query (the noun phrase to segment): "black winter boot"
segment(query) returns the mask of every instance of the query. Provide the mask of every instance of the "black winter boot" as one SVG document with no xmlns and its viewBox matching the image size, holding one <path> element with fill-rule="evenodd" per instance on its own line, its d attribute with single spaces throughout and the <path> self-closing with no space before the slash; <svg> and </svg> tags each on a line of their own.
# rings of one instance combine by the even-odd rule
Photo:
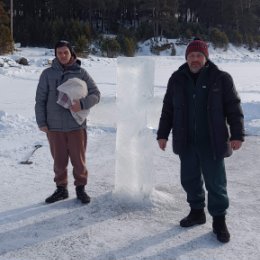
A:
<svg viewBox="0 0 260 260">
<path fill-rule="evenodd" d="M 68 191 L 66 187 L 61 186 L 57 186 L 57 188 L 53 194 L 47 198 L 46 198 L 45 202 L 48 203 L 53 203 L 60 200 L 64 200 L 64 199 L 68 198 L 69 194 L 68 196 Z"/>
<path fill-rule="evenodd" d="M 224 214 L 223 216 L 217 216 L 213 217 L 213 231 L 217 236 L 217 238 L 220 242 L 225 243 L 226 243 L 230 241 L 230 234 L 227 227 L 225 219 L 225 218 Z"/>
<path fill-rule="evenodd" d="M 90 202 L 90 198 L 86 192 L 85 191 L 85 186 L 77 186 L 76 189 L 76 194 L 78 199 L 84 204 L 86 204 Z"/>
<path fill-rule="evenodd" d="M 181 220 L 180 222 L 180 226 L 183 227 L 190 227 L 195 225 L 202 224 L 206 223 L 206 216 L 204 210 L 205 209 L 191 209 L 189 215 Z"/>
</svg>

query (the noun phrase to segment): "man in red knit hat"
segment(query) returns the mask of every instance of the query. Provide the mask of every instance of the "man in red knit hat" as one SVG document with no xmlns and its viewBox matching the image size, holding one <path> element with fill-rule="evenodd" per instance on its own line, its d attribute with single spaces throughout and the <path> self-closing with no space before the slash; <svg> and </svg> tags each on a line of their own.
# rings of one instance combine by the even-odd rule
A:
<svg viewBox="0 0 260 260">
<path fill-rule="evenodd" d="M 180 222 L 180 227 L 189 227 L 207 222 L 204 210 L 205 204 L 205 191 L 203 187 L 204 182 L 208 195 L 208 211 L 213 219 L 213 232 L 217 235 L 217 239 L 221 242 L 225 243 L 230 240 L 230 234 L 227 227 L 225 217 L 229 202 L 226 188 L 227 184 L 224 160 L 225 157 L 231 156 L 233 150 L 238 150 L 241 146 L 244 139 L 244 131 L 243 114 L 240 103 L 240 99 L 235 88 L 232 78 L 228 73 L 220 70 L 214 63 L 209 60 L 209 55 L 207 43 L 199 39 L 194 39 L 187 47 L 185 55 L 186 61 L 178 70 L 173 73 L 168 82 L 167 90 L 163 102 L 162 111 L 157 134 L 157 138 L 160 149 L 165 150 L 170 132 L 172 130 L 172 144 L 174 153 L 179 155 L 181 163 L 181 183 L 187 195 L 187 201 L 190 207 L 190 211 L 187 217 L 183 218 Z"/>
</svg>

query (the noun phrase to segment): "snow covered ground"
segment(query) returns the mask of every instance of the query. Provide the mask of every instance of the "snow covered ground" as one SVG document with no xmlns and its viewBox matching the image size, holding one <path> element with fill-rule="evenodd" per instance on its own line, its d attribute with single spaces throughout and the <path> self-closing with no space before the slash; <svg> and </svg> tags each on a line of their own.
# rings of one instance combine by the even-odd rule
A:
<svg viewBox="0 0 260 260">
<path fill-rule="evenodd" d="M 171 73 L 183 63 L 184 48 L 177 49 L 178 56 L 152 57 L 155 61 L 155 94 L 149 117 L 149 126 L 153 128 L 153 162 L 156 176 L 154 188 L 149 201 L 123 201 L 113 195 L 115 167 L 116 115 L 115 97 L 116 93 L 116 74 L 117 64 L 116 59 L 109 59 L 92 56 L 82 60 L 83 65 L 97 82 L 102 94 L 102 100 L 90 113 L 88 123 L 88 148 L 87 157 L 89 173 L 89 183 L 87 189 L 92 199 L 90 205 L 84 206 L 75 199 L 72 175 L 70 174 L 69 199 L 50 205 L 44 203 L 45 198 L 53 192 L 55 188 L 53 181 L 52 162 L 46 137 L 37 128 L 34 115 L 34 98 L 38 79 L 41 72 L 45 67 L 54 52 L 38 48 L 24 48 L 9 56 L 0 57 L 0 97 L 0 162 L 1 172 L 0 207 L 0 260 L 52 260 L 56 259 L 69 260 L 73 259 L 100 260 L 145 260 L 221 260 L 240 259 L 255 260 L 260 259 L 260 226 L 259 222 L 260 206 L 260 179 L 259 175 L 260 133 L 260 53 L 232 47 L 225 53 L 210 48 L 211 59 L 221 68 L 231 73 L 241 97 L 245 116 L 247 137 L 242 149 L 226 160 L 230 205 L 227 221 L 231 234 L 231 242 L 224 245 L 218 242 L 212 232 L 210 217 L 207 213 L 208 222 L 204 225 L 187 229 L 179 227 L 179 220 L 187 214 L 189 210 L 179 179 L 179 158 L 172 153 L 170 145 L 166 152 L 159 151 L 155 135 L 166 85 Z M 36 143 L 44 145 L 32 157 L 33 165 L 24 165 L 18 164 Z M 13 60 L 22 56 L 29 59 L 30 66 L 14 66 Z"/>
</svg>

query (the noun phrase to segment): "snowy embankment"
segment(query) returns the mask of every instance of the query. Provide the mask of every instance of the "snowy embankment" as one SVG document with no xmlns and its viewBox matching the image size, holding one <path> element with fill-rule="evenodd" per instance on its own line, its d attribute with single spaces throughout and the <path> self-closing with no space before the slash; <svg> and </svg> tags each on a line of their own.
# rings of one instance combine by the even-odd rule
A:
<svg viewBox="0 0 260 260">
<path fill-rule="evenodd" d="M 116 59 L 109 59 L 94 57 L 82 60 L 83 65 L 97 82 L 102 94 L 102 100 L 91 112 L 89 118 L 87 162 L 90 175 L 87 189 L 93 201 L 85 207 L 75 199 L 72 174 L 69 175 L 70 199 L 51 205 L 44 204 L 44 200 L 54 189 L 52 163 L 46 136 L 36 128 L 34 113 L 34 99 L 37 82 L 41 71 L 46 67 L 49 59 L 53 58 L 51 51 L 35 48 L 26 48 L 8 58 L 13 59 L 17 56 L 23 56 L 29 59 L 31 66 L 0 67 L 0 91 L 1 95 L 0 114 L 0 154 L 1 176 L 0 205 L 0 260 L 50 260 L 54 259 L 119 260 L 125 259 L 130 260 L 184 260 L 188 259 L 199 260 L 229 260 L 233 259 L 258 260 L 260 255 L 260 231 L 259 216 L 260 210 L 259 173 L 260 163 L 258 157 L 260 150 L 260 62 L 259 53 L 252 53 L 232 47 L 228 53 L 211 50 L 211 56 L 218 66 L 229 72 L 233 77 L 242 101 L 245 117 L 247 137 L 242 149 L 226 160 L 230 206 L 227 221 L 231 234 L 231 242 L 225 245 L 220 244 L 212 233 L 210 217 L 207 213 L 207 224 L 189 229 L 181 229 L 178 224 L 179 220 L 188 213 L 188 206 L 185 201 L 185 195 L 180 185 L 179 176 L 179 158 L 173 155 L 170 146 L 163 152 L 158 149 L 155 138 L 155 134 L 166 84 L 170 74 L 184 62 L 183 56 L 169 57 L 153 57 L 156 66 L 154 97 L 149 116 L 149 126 L 154 129 L 153 150 L 153 161 L 155 172 L 155 180 L 154 189 L 149 201 L 127 202 L 113 196 L 115 164 L 116 120 L 115 102 L 116 90 Z M 33 165 L 24 165 L 18 164 L 34 145 L 39 143 L 43 145 L 32 157 Z"/>
</svg>

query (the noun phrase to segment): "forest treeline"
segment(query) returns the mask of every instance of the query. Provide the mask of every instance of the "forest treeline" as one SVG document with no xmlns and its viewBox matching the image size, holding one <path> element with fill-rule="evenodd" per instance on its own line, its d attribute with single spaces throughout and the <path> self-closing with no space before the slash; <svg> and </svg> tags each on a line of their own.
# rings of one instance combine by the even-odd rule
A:
<svg viewBox="0 0 260 260">
<path fill-rule="evenodd" d="M 175 38 L 186 40 L 196 36 L 212 42 L 218 47 L 226 47 L 229 42 L 239 46 L 243 44 L 252 49 L 260 46 L 260 0 L 13 0 L 13 37 L 15 42 L 19 42 L 24 46 L 33 46 L 52 47 L 55 42 L 60 39 L 69 39 L 79 51 L 95 51 L 90 49 L 91 43 L 96 43 L 107 55 L 111 49 L 111 55 L 120 51 L 127 56 L 132 56 L 135 51 L 136 43 L 148 39 L 153 39 L 156 46 L 162 37 Z M 8 31 L 10 20 L 7 22 L 6 15 L 10 18 L 10 0 L 1 0 L 0 5 L 0 36 Z M 116 38 L 108 38 L 103 35 L 116 35 Z"/>
</svg>

